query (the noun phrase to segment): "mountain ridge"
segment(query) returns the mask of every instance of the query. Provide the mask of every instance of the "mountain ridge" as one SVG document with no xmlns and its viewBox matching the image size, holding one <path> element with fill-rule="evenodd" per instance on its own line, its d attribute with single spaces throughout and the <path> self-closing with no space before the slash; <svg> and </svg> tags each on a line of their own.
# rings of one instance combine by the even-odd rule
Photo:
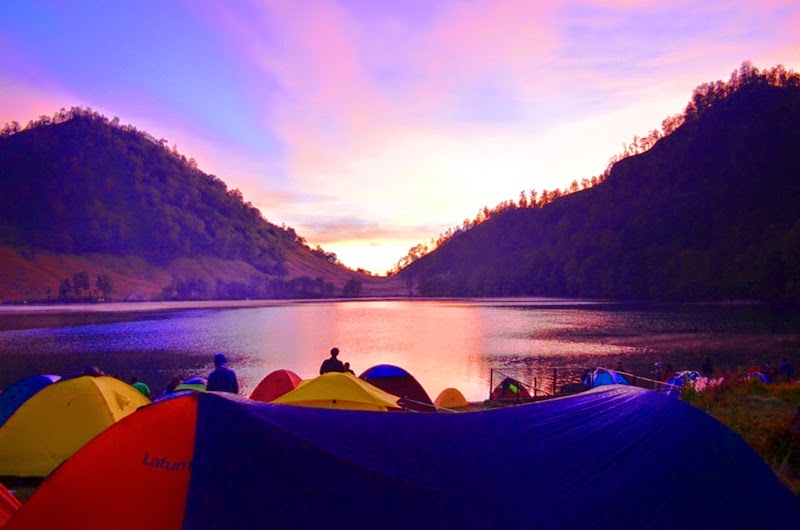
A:
<svg viewBox="0 0 800 530">
<path fill-rule="evenodd" d="M 332 254 L 308 248 L 293 229 L 269 223 L 237 190 L 229 190 L 223 181 L 200 171 L 194 163 L 150 136 L 85 109 L 74 108 L 0 136 L 0 246 L 5 249 L 0 255 L 0 299 L 8 301 L 72 301 L 100 298 L 93 285 L 76 288 L 74 274 L 88 272 L 91 281 L 103 275 L 113 286 L 102 298 L 131 299 L 304 298 L 343 296 L 388 296 L 403 293 L 397 281 L 385 281 L 342 267 Z"/>
<path fill-rule="evenodd" d="M 795 153 L 800 141 L 800 89 L 795 85 L 784 87 L 753 84 L 715 100 L 711 106 L 645 151 L 615 163 L 606 179 L 597 186 L 561 197 L 542 208 L 512 208 L 453 238 L 433 252 L 413 262 L 401 272 L 419 294 L 443 296 L 525 296 L 530 295 L 661 300 L 800 299 L 800 161 Z"/>
<path fill-rule="evenodd" d="M 678 301 L 771 300 L 800 301 L 800 156 L 800 76 L 780 67 L 760 72 L 745 62 L 728 83 L 705 83 L 695 90 L 683 116 L 667 118 L 663 137 L 649 136 L 644 150 L 616 160 L 594 186 L 570 193 L 552 192 L 544 199 L 513 203 L 489 212 L 485 219 L 451 233 L 435 250 L 415 259 L 389 278 L 374 277 L 341 267 L 333 254 L 307 247 L 293 229 L 269 223 L 237 190 L 228 190 L 225 183 L 145 133 L 80 108 L 35 121 L 24 130 L 13 124 L 0 131 L 0 301 L 71 301 L 89 299 L 227 299 L 431 296 L 435 297 L 540 296 Z"/>
</svg>

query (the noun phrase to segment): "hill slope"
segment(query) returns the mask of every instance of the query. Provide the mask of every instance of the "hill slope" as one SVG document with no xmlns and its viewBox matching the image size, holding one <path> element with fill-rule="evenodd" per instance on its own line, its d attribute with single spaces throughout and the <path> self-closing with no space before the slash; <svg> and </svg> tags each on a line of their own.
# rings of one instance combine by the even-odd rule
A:
<svg viewBox="0 0 800 530">
<path fill-rule="evenodd" d="M 411 264 L 401 273 L 422 295 L 503 296 L 533 295 L 642 299 L 714 300 L 751 298 L 800 300 L 800 89 L 797 85 L 780 87 L 755 82 L 721 98 L 717 98 L 671 134 L 661 139 L 647 152 L 619 161 L 600 185 L 559 199 L 542 208 L 510 209 L 444 243 L 440 248 Z"/>
<path fill-rule="evenodd" d="M 322 253 L 311 251 L 291 228 L 281 228 L 263 219 L 259 211 L 244 201 L 239 190 L 229 190 L 221 180 L 198 170 L 195 164 L 144 133 L 117 124 L 88 111 L 75 109 L 52 120 L 45 120 L 25 130 L 0 137 L 0 271 L 0 299 L 13 301 L 83 298 L 98 294 L 94 279 L 104 275 L 112 282 L 111 298 L 223 298 L 318 297 L 340 295 L 350 281 L 349 294 L 374 295 L 396 294 L 394 282 L 366 276 L 343 268 Z M 76 289 L 75 273 L 89 272 L 91 288 Z"/>
</svg>

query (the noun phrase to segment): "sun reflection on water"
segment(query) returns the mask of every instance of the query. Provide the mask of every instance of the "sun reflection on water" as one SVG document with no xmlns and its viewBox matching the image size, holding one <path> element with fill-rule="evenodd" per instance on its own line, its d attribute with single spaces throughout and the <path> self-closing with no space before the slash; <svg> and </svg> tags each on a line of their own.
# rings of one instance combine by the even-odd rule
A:
<svg viewBox="0 0 800 530">
<path fill-rule="evenodd" d="M 490 370 L 495 369 L 529 378 L 555 367 L 585 367 L 625 359 L 626 363 L 645 370 L 652 360 L 668 353 L 664 346 L 687 337 L 757 337 L 799 329 L 797 313 L 775 315 L 761 309 L 631 308 L 586 301 L 539 300 L 437 301 L 345 301 L 254 304 L 250 307 L 165 306 L 167 310 L 116 307 L 116 311 L 70 308 L 68 312 L 39 313 L 34 309 L 0 313 L 0 354 L 3 360 L 0 388 L 33 373 L 75 374 L 91 363 L 125 378 L 135 375 L 158 390 L 175 375 L 206 376 L 211 369 L 215 352 L 226 352 L 231 366 L 237 371 L 243 393 L 249 393 L 267 373 L 277 369 L 290 369 L 305 379 L 316 376 L 331 347 L 339 347 L 341 360 L 350 362 L 357 375 L 376 364 L 392 364 L 404 368 L 417 378 L 433 399 L 446 387 L 456 387 L 471 401 L 488 397 Z M 704 352 L 688 349 L 687 364 Z"/>
</svg>

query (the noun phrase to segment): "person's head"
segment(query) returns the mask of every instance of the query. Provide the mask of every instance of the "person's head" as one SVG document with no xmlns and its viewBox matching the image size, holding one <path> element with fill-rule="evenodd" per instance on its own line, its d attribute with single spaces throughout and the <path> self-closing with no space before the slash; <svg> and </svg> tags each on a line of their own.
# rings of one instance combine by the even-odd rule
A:
<svg viewBox="0 0 800 530">
<path fill-rule="evenodd" d="M 337 357 L 339 353 L 339 349 L 335 347 L 330 350 L 331 357 Z"/>
<path fill-rule="evenodd" d="M 98 368 L 99 367 L 93 365 L 88 365 L 84 370 L 84 375 L 95 376 L 101 376 L 105 374 Z"/>
<path fill-rule="evenodd" d="M 219 367 L 227 363 L 226 356 L 222 353 L 217 353 L 214 358 L 214 363 L 216 367 Z"/>
<path fill-rule="evenodd" d="M 350 368 L 350 364 L 349 362 L 345 362 L 344 365 L 345 369 L 349 369 Z"/>
</svg>

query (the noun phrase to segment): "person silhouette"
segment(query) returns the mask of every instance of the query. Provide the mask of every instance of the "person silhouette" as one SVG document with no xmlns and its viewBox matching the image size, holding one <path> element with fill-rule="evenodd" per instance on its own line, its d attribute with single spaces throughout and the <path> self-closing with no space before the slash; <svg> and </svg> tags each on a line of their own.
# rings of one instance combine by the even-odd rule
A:
<svg viewBox="0 0 800 530">
<path fill-rule="evenodd" d="M 794 373 L 794 369 L 787 356 L 783 356 L 779 365 L 778 370 L 778 377 L 782 380 L 790 382 L 793 381 Z"/>
<path fill-rule="evenodd" d="M 206 389 L 209 391 L 218 391 L 238 394 L 239 390 L 238 381 L 235 372 L 227 367 L 227 359 L 223 353 L 217 353 L 214 358 L 215 369 L 209 374 Z"/>
<path fill-rule="evenodd" d="M 159 393 L 156 398 L 157 401 L 175 392 L 176 388 L 183 382 L 181 376 L 174 376 L 170 381 Z"/>
<path fill-rule="evenodd" d="M 345 372 L 345 367 L 343 363 L 337 358 L 339 354 L 339 349 L 335 347 L 330 350 L 331 357 L 325 360 L 322 364 L 320 368 L 320 375 L 330 372 Z"/>
<path fill-rule="evenodd" d="M 709 356 L 706 356 L 701 366 L 701 372 L 703 376 L 708 377 L 712 377 L 713 373 L 713 367 L 712 362 Z"/>
</svg>

